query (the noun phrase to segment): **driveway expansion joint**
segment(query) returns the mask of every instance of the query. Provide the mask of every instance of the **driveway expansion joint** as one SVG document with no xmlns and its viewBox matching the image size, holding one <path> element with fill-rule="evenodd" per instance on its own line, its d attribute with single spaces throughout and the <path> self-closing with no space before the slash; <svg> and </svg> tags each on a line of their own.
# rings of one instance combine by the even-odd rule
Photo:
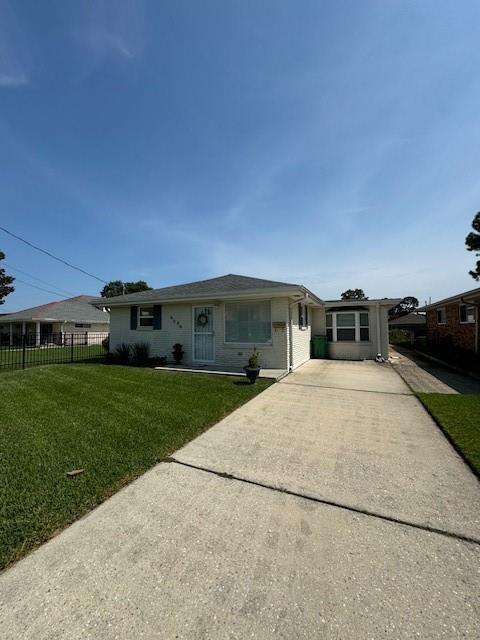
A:
<svg viewBox="0 0 480 640">
<path fill-rule="evenodd" d="M 355 392 L 386 395 L 403 396 L 410 397 L 414 395 L 414 392 L 406 392 L 384 391 L 368 389 L 359 389 L 343 387 L 305 383 L 291 382 L 284 382 L 281 384 L 292 386 L 298 386 L 311 388 L 326 389 L 340 391 Z"/>
<path fill-rule="evenodd" d="M 247 478 L 243 478 L 227 472 L 223 472 L 203 466 L 183 461 L 171 456 L 159 461 L 163 463 L 176 464 L 191 469 L 214 475 L 223 479 L 232 480 L 243 483 L 299 498 L 322 505 L 336 508 L 360 515 L 375 518 L 389 523 L 401 525 L 426 532 L 435 534 L 480 546 L 480 539 L 473 537 L 427 525 L 424 525 L 376 512 L 323 498 L 319 498 L 311 495 L 305 494 L 288 489 L 284 487 L 280 487 Z"/>
</svg>

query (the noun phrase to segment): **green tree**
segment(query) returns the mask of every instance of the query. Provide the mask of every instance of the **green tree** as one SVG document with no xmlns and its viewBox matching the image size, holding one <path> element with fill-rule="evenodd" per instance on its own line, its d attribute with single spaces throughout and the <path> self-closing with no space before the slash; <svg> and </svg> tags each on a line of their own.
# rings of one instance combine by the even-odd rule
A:
<svg viewBox="0 0 480 640">
<path fill-rule="evenodd" d="M 480 211 L 475 216 L 473 220 L 471 225 L 474 230 L 467 235 L 465 241 L 466 246 L 468 251 L 472 251 L 475 252 L 476 257 L 480 257 Z M 475 270 L 470 270 L 469 273 L 476 281 L 480 280 L 480 260 L 477 260 Z"/>
<path fill-rule="evenodd" d="M 391 309 L 389 311 L 389 317 L 392 318 L 400 317 L 412 312 L 418 307 L 419 303 L 418 299 L 413 296 L 405 296 L 401 302 Z"/>
<path fill-rule="evenodd" d="M 153 289 L 145 281 L 129 282 L 124 282 L 120 280 L 112 281 L 105 285 L 101 292 L 101 296 L 108 298 L 126 294 L 134 293 Z"/>
<path fill-rule="evenodd" d="M 368 298 L 365 294 L 363 290 L 364 289 L 355 288 L 357 289 L 349 289 L 345 291 L 341 294 L 341 299 L 344 300 L 368 300 Z"/>
<path fill-rule="evenodd" d="M 0 305 L 4 303 L 4 298 L 15 290 L 15 286 L 11 286 L 15 279 L 14 277 L 6 274 L 5 269 L 0 268 Z M 0 261 L 5 260 L 5 254 L 0 250 Z"/>
</svg>

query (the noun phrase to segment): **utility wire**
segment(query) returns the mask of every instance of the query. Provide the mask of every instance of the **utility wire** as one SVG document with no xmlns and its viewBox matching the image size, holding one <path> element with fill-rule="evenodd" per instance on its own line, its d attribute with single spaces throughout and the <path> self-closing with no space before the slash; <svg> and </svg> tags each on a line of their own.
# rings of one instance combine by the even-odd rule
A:
<svg viewBox="0 0 480 640">
<path fill-rule="evenodd" d="M 46 289 L 47 288 L 40 287 L 31 283 L 29 283 L 18 278 L 15 278 L 15 282 L 19 282 L 23 284 L 40 290 L 51 294 L 65 298 L 64 294 Z"/>
<path fill-rule="evenodd" d="M 34 249 L 41 252 L 55 260 L 73 269 L 78 271 L 103 283 L 108 284 L 106 281 L 86 271 L 81 268 L 74 265 L 63 259 L 56 256 L 48 251 L 43 249 L 39 247 L 19 236 L 11 232 L 4 227 L 0 226 L 0 230 L 13 237 Z"/>
<path fill-rule="evenodd" d="M 4 263 L 4 266 L 8 268 L 18 272 L 37 281 L 46 285 L 54 288 L 61 292 L 70 296 L 74 296 L 78 294 L 76 294 L 63 289 L 63 288 L 58 287 L 50 282 L 41 279 L 36 276 L 18 268 L 10 264 Z"/>
</svg>

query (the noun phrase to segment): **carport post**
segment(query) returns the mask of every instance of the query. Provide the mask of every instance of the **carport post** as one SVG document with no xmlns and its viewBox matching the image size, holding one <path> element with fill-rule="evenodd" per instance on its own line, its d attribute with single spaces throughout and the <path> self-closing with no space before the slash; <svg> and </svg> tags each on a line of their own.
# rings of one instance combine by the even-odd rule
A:
<svg viewBox="0 0 480 640">
<path fill-rule="evenodd" d="M 378 301 L 376 304 L 376 314 L 377 336 L 377 354 L 383 355 L 381 352 L 381 343 L 382 345 L 381 336 L 381 326 L 380 305 Z M 386 357 L 388 357 L 388 353 L 387 352 Z"/>
</svg>

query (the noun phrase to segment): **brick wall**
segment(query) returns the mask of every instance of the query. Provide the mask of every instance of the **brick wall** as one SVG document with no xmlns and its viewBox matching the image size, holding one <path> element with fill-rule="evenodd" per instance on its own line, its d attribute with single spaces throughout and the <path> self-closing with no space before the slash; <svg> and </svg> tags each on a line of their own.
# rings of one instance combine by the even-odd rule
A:
<svg viewBox="0 0 480 640">
<path fill-rule="evenodd" d="M 459 315 L 459 303 L 452 303 L 444 306 L 446 314 L 446 324 L 437 324 L 437 309 L 431 309 L 427 310 L 426 318 L 427 322 L 427 337 L 432 343 L 447 346 L 451 346 L 467 350 L 474 351 L 475 347 L 475 341 L 476 323 L 461 323 Z"/>
</svg>

